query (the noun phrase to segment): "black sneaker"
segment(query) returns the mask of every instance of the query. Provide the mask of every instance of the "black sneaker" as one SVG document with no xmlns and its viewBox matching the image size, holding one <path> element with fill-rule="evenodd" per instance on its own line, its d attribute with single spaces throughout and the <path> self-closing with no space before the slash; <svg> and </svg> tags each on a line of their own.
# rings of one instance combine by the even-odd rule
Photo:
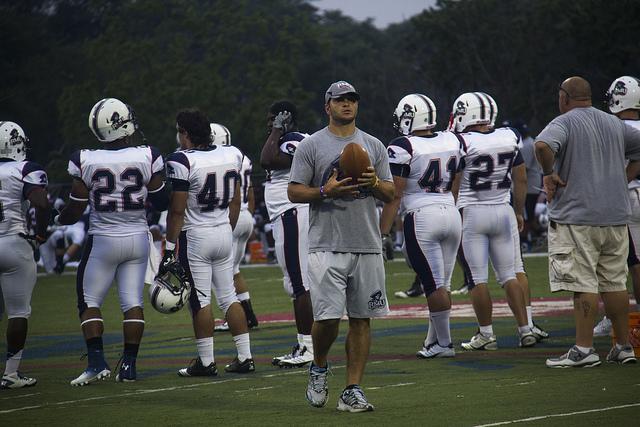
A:
<svg viewBox="0 0 640 427">
<path fill-rule="evenodd" d="M 225 372 L 232 373 L 250 373 L 255 371 L 255 365 L 253 359 L 246 359 L 242 362 L 236 357 L 231 363 L 225 366 Z"/>
<path fill-rule="evenodd" d="M 257 327 L 258 325 L 258 321 L 256 316 L 254 312 L 253 311 L 252 306 L 250 300 L 245 300 L 240 302 L 243 309 L 244 310 L 247 321 L 247 325 L 249 329 L 252 329 Z"/>
<path fill-rule="evenodd" d="M 134 358 L 122 356 L 118 362 L 116 366 L 116 370 L 118 373 L 116 376 L 116 382 L 135 382 L 137 377 L 136 372 L 136 361 Z"/>
<path fill-rule="evenodd" d="M 424 294 L 424 291 L 421 282 L 416 274 L 414 281 L 409 289 L 405 291 L 401 291 L 395 292 L 394 296 L 401 298 L 411 298 L 418 297 Z"/>
<path fill-rule="evenodd" d="M 199 356 L 197 359 L 193 359 L 191 363 L 187 368 L 183 368 L 178 371 L 178 375 L 182 377 L 205 376 L 217 376 L 218 372 L 215 362 L 213 362 L 209 365 L 205 367 L 202 362 Z"/>
</svg>

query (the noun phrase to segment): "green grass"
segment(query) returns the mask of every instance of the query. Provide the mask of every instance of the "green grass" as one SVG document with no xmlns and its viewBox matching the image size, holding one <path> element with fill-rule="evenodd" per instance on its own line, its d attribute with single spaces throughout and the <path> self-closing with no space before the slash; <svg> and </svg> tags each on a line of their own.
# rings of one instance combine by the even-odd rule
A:
<svg viewBox="0 0 640 427">
<path fill-rule="evenodd" d="M 605 365 L 592 369 L 551 370 L 544 366 L 545 358 L 565 351 L 573 343 L 573 321 L 571 315 L 536 319 L 553 336 L 548 341 L 531 349 L 517 349 L 513 318 L 496 318 L 494 324 L 500 347 L 496 352 L 458 352 L 455 360 L 417 360 L 414 355 L 425 335 L 426 320 L 376 320 L 372 322 L 373 344 L 363 386 L 376 411 L 364 414 L 343 414 L 334 410 L 338 394 L 344 386 L 344 343 L 345 323 L 330 356 L 333 367 L 328 406 L 321 409 L 311 408 L 303 397 L 307 379 L 306 370 L 281 370 L 270 365 L 271 357 L 286 352 L 296 336 L 293 323 L 263 324 L 251 334 L 252 348 L 257 364 L 257 373 L 241 376 L 221 373 L 215 380 L 179 378 L 175 373 L 196 354 L 188 310 L 172 315 L 162 315 L 149 308 L 146 312 L 146 330 L 138 362 L 138 382 L 120 385 L 112 379 L 81 388 L 72 388 L 68 383 L 87 366 L 80 357 L 85 350 L 77 318 L 74 276 L 40 277 L 33 298 L 33 312 L 22 370 L 40 380 L 35 388 L 0 392 L 0 419 L 3 425 L 216 425 L 399 425 L 468 426 L 615 406 L 640 402 L 640 370 L 638 366 Z M 264 267 L 243 270 L 250 286 L 254 309 L 260 315 L 291 311 L 291 302 L 284 294 L 279 268 Z M 580 426 L 600 423 L 633 425 L 638 413 L 639 406 L 528 422 L 525 425 Z M 106 355 L 113 369 L 121 350 L 121 315 L 113 288 L 104 306 Z M 414 275 L 403 262 L 387 263 L 387 288 L 391 303 L 425 303 L 424 299 L 399 300 L 392 297 L 395 291 L 407 288 Z M 528 258 L 526 263 L 534 298 L 548 296 L 546 258 Z M 229 334 L 218 334 L 215 339 L 216 359 L 220 368 L 234 357 L 235 349 Z M 456 347 L 475 332 L 474 318 L 453 318 L 452 333 Z M 595 342 L 602 356 L 608 351 L 610 341 L 602 337 Z M 494 282 L 490 285 L 494 298 L 504 298 L 503 293 Z M 456 269 L 453 285 L 461 284 L 461 273 Z M 455 302 L 469 301 L 467 296 L 454 296 Z M 30 408 L 8 413 L 3 411 Z"/>
</svg>

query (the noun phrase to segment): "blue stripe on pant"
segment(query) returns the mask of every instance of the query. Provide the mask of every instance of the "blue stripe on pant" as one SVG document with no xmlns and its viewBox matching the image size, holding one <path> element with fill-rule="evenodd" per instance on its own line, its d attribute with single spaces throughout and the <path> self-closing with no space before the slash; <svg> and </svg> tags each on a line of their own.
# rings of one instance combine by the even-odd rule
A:
<svg viewBox="0 0 640 427">
<path fill-rule="evenodd" d="M 83 283 L 86 266 L 92 249 L 93 243 L 93 235 L 89 235 L 83 251 L 81 260 L 78 268 L 76 281 L 77 303 L 79 314 L 80 317 L 88 307 L 84 299 L 84 288 Z"/>
<path fill-rule="evenodd" d="M 403 224 L 406 250 L 411 265 L 419 277 L 427 297 L 436 290 L 436 283 L 431 269 L 426 258 L 419 245 L 415 230 L 415 226 L 414 213 L 409 213 L 404 218 Z"/>
<path fill-rule="evenodd" d="M 300 265 L 299 246 L 299 231 L 297 213 L 297 209 L 293 208 L 284 212 L 281 216 L 281 220 L 283 225 L 284 239 L 284 243 L 285 265 L 291 282 L 294 295 L 296 298 L 306 293 L 303 283 L 302 272 Z"/>
</svg>

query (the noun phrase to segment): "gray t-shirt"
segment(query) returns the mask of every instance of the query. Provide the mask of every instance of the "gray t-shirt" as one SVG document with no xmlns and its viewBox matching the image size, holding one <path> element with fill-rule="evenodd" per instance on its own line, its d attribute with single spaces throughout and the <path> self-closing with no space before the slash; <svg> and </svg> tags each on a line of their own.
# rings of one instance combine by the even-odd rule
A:
<svg viewBox="0 0 640 427">
<path fill-rule="evenodd" d="M 381 245 L 379 219 L 375 198 L 370 193 L 367 197 L 352 199 L 326 199 L 310 204 L 309 252 L 323 251 L 353 253 L 381 253 Z M 348 143 L 354 142 L 362 146 L 368 153 L 377 175 L 381 180 L 393 182 L 386 147 L 376 138 L 356 128 L 355 133 L 348 137 L 340 137 L 333 134 L 325 127 L 302 141 L 298 146 L 291 168 L 290 181 L 318 188 L 327 181 L 334 168 L 338 169 L 339 158 L 342 150 Z"/>
<path fill-rule="evenodd" d="M 566 182 L 566 187 L 559 187 L 554 198 L 549 205 L 550 218 L 558 223 L 567 224 L 601 226 L 626 224 L 631 211 L 625 168 L 625 158 L 640 160 L 640 131 L 632 128 L 613 115 L 603 112 L 592 107 L 575 108 L 551 121 L 535 140 L 546 143 L 556 154 L 554 168 L 562 180 Z"/>
<path fill-rule="evenodd" d="M 538 163 L 535 157 L 534 142 L 533 138 L 528 136 L 522 140 L 523 144 L 521 152 L 526 168 L 527 180 L 527 194 L 539 194 L 542 186 L 542 172 Z"/>
</svg>

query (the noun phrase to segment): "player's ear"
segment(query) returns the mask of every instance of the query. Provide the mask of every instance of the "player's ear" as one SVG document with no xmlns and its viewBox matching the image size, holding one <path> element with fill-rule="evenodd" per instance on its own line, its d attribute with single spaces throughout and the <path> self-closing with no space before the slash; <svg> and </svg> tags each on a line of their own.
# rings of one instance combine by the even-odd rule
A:
<svg viewBox="0 0 640 427">
<path fill-rule="evenodd" d="M 325 102 L 325 112 L 328 116 L 330 113 L 330 106 L 328 101 L 326 104 Z"/>
</svg>

